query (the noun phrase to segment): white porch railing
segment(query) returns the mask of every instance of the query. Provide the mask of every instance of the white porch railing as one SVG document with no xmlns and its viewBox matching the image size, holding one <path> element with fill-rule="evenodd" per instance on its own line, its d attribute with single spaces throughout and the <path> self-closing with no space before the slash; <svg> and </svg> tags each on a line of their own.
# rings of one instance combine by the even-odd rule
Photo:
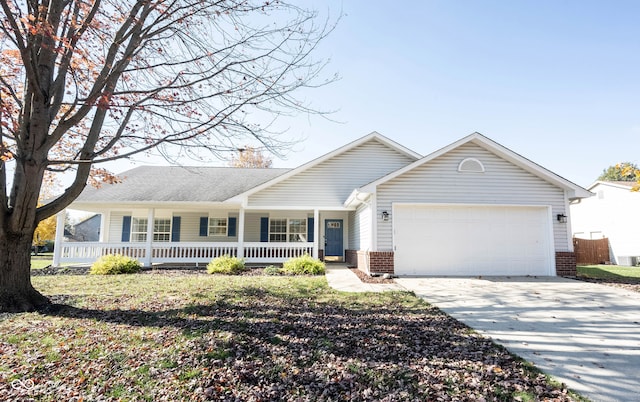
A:
<svg viewBox="0 0 640 402">
<path fill-rule="evenodd" d="M 251 243 L 244 243 L 244 257 L 246 262 L 251 263 L 280 263 L 292 258 L 298 257 L 304 255 L 304 254 L 313 255 L 313 243 L 275 243 L 253 242 Z"/>
<path fill-rule="evenodd" d="M 61 257 L 61 262 L 78 263 L 92 263 L 103 255 L 112 254 L 120 254 L 129 256 L 140 260 L 144 260 L 146 256 L 146 245 L 143 243 L 110 243 L 88 242 L 71 242 L 62 244 Z"/>
<path fill-rule="evenodd" d="M 60 263 L 92 263 L 102 255 L 113 254 L 119 254 L 126 255 L 139 260 L 144 263 L 154 264 L 159 263 L 207 263 L 212 259 L 224 255 L 238 256 L 238 250 L 239 242 L 217 243 L 194 242 L 190 243 L 151 243 L 151 255 L 147 257 L 147 243 L 111 243 L 89 242 L 66 242 L 62 244 Z M 244 253 L 244 258 L 247 263 L 280 263 L 292 258 L 306 254 L 313 255 L 313 243 L 244 243 L 243 247 Z"/>
</svg>

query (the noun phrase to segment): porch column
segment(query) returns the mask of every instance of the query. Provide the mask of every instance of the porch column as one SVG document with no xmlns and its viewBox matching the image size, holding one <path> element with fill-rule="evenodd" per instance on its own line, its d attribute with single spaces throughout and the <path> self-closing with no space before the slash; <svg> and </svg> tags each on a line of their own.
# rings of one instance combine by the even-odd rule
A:
<svg viewBox="0 0 640 402">
<path fill-rule="evenodd" d="M 148 220 L 147 227 L 147 236 L 145 257 L 143 261 L 143 266 L 151 267 L 152 257 L 152 246 L 154 230 L 154 209 L 150 208 L 148 211 L 148 215 L 147 220 Z"/>
<path fill-rule="evenodd" d="M 109 230 L 108 224 L 110 217 L 111 211 L 102 211 L 101 214 L 99 233 L 99 242 L 106 242 L 108 238 L 107 234 Z"/>
<path fill-rule="evenodd" d="M 320 235 L 319 226 L 320 225 L 319 218 L 319 211 L 318 209 L 314 209 L 314 229 L 313 227 L 314 238 L 313 253 L 312 257 L 314 258 L 318 258 L 319 252 L 320 238 L 319 240 Z"/>
<path fill-rule="evenodd" d="M 238 240 L 237 241 L 237 257 L 240 259 L 244 258 L 244 236 L 245 216 L 245 212 L 244 208 L 240 207 L 239 212 L 237 231 Z"/>
<path fill-rule="evenodd" d="M 56 214 L 56 230 L 54 248 L 53 260 L 52 265 L 57 268 L 60 264 L 61 257 L 64 238 L 64 228 L 66 213 L 66 208 Z"/>
</svg>

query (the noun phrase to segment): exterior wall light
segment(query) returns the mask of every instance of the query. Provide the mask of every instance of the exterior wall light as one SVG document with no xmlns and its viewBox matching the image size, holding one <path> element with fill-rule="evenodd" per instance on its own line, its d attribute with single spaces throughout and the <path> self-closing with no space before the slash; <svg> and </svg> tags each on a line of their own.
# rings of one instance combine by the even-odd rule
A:
<svg viewBox="0 0 640 402">
<path fill-rule="evenodd" d="M 383 221 L 387 221 L 389 220 L 389 216 L 390 216 L 388 212 L 386 210 L 381 212 L 383 213 L 381 214 L 382 218 Z"/>
<path fill-rule="evenodd" d="M 566 223 L 567 221 L 567 216 L 563 214 L 557 214 L 557 221 L 561 223 Z"/>
</svg>

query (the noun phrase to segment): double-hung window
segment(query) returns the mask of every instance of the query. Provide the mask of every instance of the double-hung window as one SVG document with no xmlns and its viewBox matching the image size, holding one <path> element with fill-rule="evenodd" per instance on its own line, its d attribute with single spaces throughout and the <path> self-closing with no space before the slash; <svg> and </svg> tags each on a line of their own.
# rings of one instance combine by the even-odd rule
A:
<svg viewBox="0 0 640 402">
<path fill-rule="evenodd" d="M 147 234 L 148 218 L 137 218 L 133 217 L 131 221 L 131 242 L 146 242 L 147 238 Z"/>
<path fill-rule="evenodd" d="M 209 236 L 227 236 L 228 230 L 228 222 L 227 218 L 209 218 L 209 222 L 208 233 Z"/>
<path fill-rule="evenodd" d="M 153 242 L 167 242 L 171 241 L 171 218 L 155 218 L 153 225 Z M 139 218 L 133 217 L 131 221 L 131 242 L 147 242 L 148 218 Z"/>
<path fill-rule="evenodd" d="M 154 223 L 153 242 L 171 242 L 171 219 L 165 218 L 161 218 L 159 219 L 154 219 Z"/>
<path fill-rule="evenodd" d="M 307 242 L 307 219 L 289 219 L 288 229 L 288 242 Z"/>
<path fill-rule="evenodd" d="M 294 219 L 278 218 L 276 219 L 270 219 L 269 226 L 269 242 L 307 242 L 307 219 Z"/>
</svg>

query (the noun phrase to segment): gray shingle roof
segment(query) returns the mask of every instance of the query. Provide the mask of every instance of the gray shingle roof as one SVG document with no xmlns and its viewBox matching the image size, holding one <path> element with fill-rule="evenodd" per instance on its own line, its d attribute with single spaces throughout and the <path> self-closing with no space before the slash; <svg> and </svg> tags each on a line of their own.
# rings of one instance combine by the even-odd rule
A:
<svg viewBox="0 0 640 402">
<path fill-rule="evenodd" d="M 118 174 L 122 179 L 122 183 L 111 185 L 107 184 L 98 189 L 88 186 L 75 202 L 80 203 L 127 202 L 221 202 L 246 191 L 262 183 L 272 179 L 290 170 L 273 168 L 265 169 L 221 167 L 190 167 L 168 166 L 143 166 Z"/>
</svg>

